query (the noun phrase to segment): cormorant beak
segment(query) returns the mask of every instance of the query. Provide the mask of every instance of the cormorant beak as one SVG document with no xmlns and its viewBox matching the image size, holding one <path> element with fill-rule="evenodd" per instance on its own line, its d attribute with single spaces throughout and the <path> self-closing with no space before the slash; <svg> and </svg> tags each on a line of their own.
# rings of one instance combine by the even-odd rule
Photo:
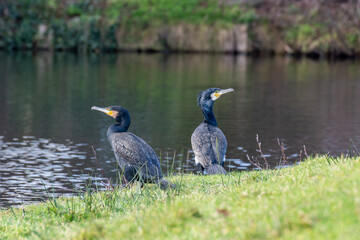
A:
<svg viewBox="0 0 360 240">
<path fill-rule="evenodd" d="M 91 109 L 91 110 L 95 110 L 103 112 L 108 115 L 114 117 L 115 117 L 116 114 L 115 111 L 110 110 L 112 109 L 107 108 L 103 108 L 95 106 L 94 105 Z"/>
<path fill-rule="evenodd" d="M 217 92 L 212 93 L 211 96 L 212 100 L 214 101 L 220 97 L 222 95 L 230 92 L 234 92 L 234 89 L 232 88 L 228 88 L 230 89 L 224 89 Z"/>
</svg>

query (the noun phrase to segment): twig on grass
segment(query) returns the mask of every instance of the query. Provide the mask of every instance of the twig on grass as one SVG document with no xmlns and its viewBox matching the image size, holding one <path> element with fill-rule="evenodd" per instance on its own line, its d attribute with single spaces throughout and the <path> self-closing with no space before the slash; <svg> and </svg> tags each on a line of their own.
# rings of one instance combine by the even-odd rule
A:
<svg viewBox="0 0 360 240">
<path fill-rule="evenodd" d="M 287 163 L 287 159 L 286 157 L 284 143 L 279 140 L 281 139 L 277 138 L 277 141 L 279 146 L 281 150 L 282 156 L 282 162 L 283 166 L 289 164 Z"/>
<path fill-rule="evenodd" d="M 106 179 L 107 183 L 107 185 L 103 185 L 109 190 L 113 190 L 114 189 L 112 185 L 111 184 L 111 177 L 110 179 L 106 177 L 106 175 L 103 169 L 99 163 L 97 159 L 96 151 L 95 150 L 93 146 L 91 146 L 92 148 L 93 154 L 94 152 L 94 157 L 98 166 L 100 169 L 104 178 Z"/>
<path fill-rule="evenodd" d="M 261 156 L 264 160 L 266 169 L 270 168 L 269 167 L 268 161 L 267 160 L 265 156 L 262 151 L 261 144 L 261 142 L 259 140 L 259 136 L 260 135 L 256 134 L 256 140 L 258 144 L 259 149 L 258 149 L 261 155 Z"/>
</svg>

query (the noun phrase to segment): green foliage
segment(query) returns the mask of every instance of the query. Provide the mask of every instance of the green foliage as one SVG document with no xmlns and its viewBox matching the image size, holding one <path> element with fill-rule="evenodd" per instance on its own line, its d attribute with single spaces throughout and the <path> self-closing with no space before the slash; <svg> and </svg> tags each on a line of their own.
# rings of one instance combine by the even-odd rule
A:
<svg viewBox="0 0 360 240">
<path fill-rule="evenodd" d="M 352 47 L 356 47 L 359 43 L 359 35 L 356 33 L 352 33 L 348 35 L 347 36 L 347 40 L 348 44 Z"/>
<path fill-rule="evenodd" d="M 105 37 L 103 41 L 103 45 L 106 49 L 111 50 L 116 50 L 118 46 L 116 38 L 116 25 L 111 25 L 107 30 L 105 34 Z"/>
<path fill-rule="evenodd" d="M 178 186 L 176 190 L 163 191 L 154 185 L 137 186 L 127 189 L 121 188 L 100 192 L 87 191 L 78 197 L 51 199 L 45 203 L 18 208 L 0 211 L 0 239 L 40 238 L 45 239 L 167 239 L 176 237 L 181 239 L 336 239 L 344 236 L 348 239 L 357 239 L 359 234 L 359 226 L 360 158 L 337 158 L 321 156 L 292 167 L 280 169 L 245 172 L 235 172 L 222 176 L 175 175 L 168 178 Z"/>
<path fill-rule="evenodd" d="M 14 38 L 13 39 L 15 47 L 20 48 L 31 48 L 33 43 L 33 40 L 35 36 L 36 32 L 36 22 L 38 21 L 32 20 L 25 20 L 27 21 L 23 21 L 20 25 L 16 35 L 12 37 Z"/>
<path fill-rule="evenodd" d="M 257 19 L 258 17 L 254 9 L 249 9 L 251 10 L 248 10 L 238 15 L 240 16 L 238 21 L 241 23 L 244 23 L 249 24 Z"/>
<path fill-rule="evenodd" d="M 315 7 L 302 1 L 286 2 L 276 10 L 279 14 L 274 14 L 272 4 L 261 1 L 230 1 L 208 0 L 186 0 L 182 1 L 164 0 L 76 0 L 70 1 L 58 0 L 12 0 L 10 1 L 0 1 L 0 48 L 17 49 L 24 49 L 41 48 L 39 44 L 47 42 L 46 47 L 53 47 L 59 50 L 86 50 L 93 51 L 118 49 L 122 47 L 115 37 L 119 32 L 127 36 L 126 42 L 136 42 L 136 38 L 148 30 L 156 29 L 160 26 L 170 26 L 184 23 L 203 26 L 215 26 L 221 28 L 231 27 L 235 24 L 247 24 L 256 23 L 254 32 L 249 31 L 249 38 L 254 38 L 258 24 L 270 23 L 273 30 L 266 38 L 269 42 L 283 41 L 294 51 L 307 52 L 315 49 L 320 52 L 333 51 L 338 48 L 331 47 L 339 39 L 325 27 L 334 29 L 332 25 L 337 24 L 343 35 L 341 42 L 345 39 L 350 48 L 355 52 L 359 52 L 360 46 L 354 23 L 348 20 L 336 21 L 332 23 L 328 19 L 331 14 L 324 14 L 327 10 L 331 12 L 332 5 L 328 7 L 324 5 Z M 38 34 L 40 24 L 47 27 L 46 33 Z M 343 11 L 334 11 L 334 17 L 343 18 L 339 14 Z M 52 39 L 50 44 L 46 41 Z"/>
<path fill-rule="evenodd" d="M 299 43 L 301 43 L 310 39 L 316 36 L 317 32 L 317 25 L 301 24 L 294 27 L 290 28 L 286 31 L 285 40 L 290 43 L 294 44 Z"/>
<path fill-rule="evenodd" d="M 316 30 L 315 29 L 312 25 L 306 24 L 302 24 L 298 26 L 298 32 L 299 38 L 303 38 L 312 37 L 316 34 Z"/>
<path fill-rule="evenodd" d="M 54 32 L 54 45 L 55 49 L 61 50 L 72 49 L 77 47 L 78 46 L 81 34 L 81 31 L 74 29 L 69 29 L 65 21 L 64 20 L 60 20 L 53 23 L 52 28 Z"/>
<path fill-rule="evenodd" d="M 76 4 L 71 4 L 70 6 L 69 4 L 67 11 L 67 15 L 69 15 L 71 17 L 79 16 L 83 14 L 84 13 L 83 10 L 84 9 L 82 9 Z"/>
<path fill-rule="evenodd" d="M 218 1 L 214 0 L 205 1 L 197 0 L 180 1 L 158 0 L 150 1 L 131 0 L 120 2 L 116 1 L 111 4 L 107 11 L 108 16 L 111 18 L 117 18 L 119 17 L 130 24 L 137 23 L 139 24 L 151 21 L 159 20 L 165 23 L 175 23 L 179 21 L 183 21 L 193 23 L 198 23 L 211 24 L 220 21 L 234 23 L 238 22 L 245 23 L 249 23 L 255 19 L 256 15 L 254 9 L 246 9 L 242 10 L 239 5 L 226 6 L 220 6 Z"/>
<path fill-rule="evenodd" d="M 104 48 L 115 49 L 117 45 L 115 36 L 117 28 L 134 29 L 140 32 L 152 25 L 176 24 L 180 22 L 185 22 L 197 24 L 221 24 L 225 25 L 237 23 L 250 23 L 256 19 L 255 10 L 242 7 L 238 4 L 232 5 L 222 5 L 216 0 L 193 0 L 181 1 L 159 0 L 126 0 L 122 1 L 116 0 L 109 0 L 105 6 L 102 1 L 79 0 L 75 1 L 14 0 L 0 3 L 0 16 L 4 16 L 0 21 L 0 44 L 9 48 L 32 48 L 40 38 L 36 39 L 39 24 L 44 24 L 51 28 L 43 37 L 53 33 L 53 45 L 55 49 L 62 50 L 77 49 L 82 48 L 92 50 L 96 50 Z M 73 22 L 80 22 L 74 25 Z"/>
<path fill-rule="evenodd" d="M 10 48 L 32 48 L 37 31 L 38 25 L 42 22 L 46 20 L 52 13 L 52 9 L 48 8 L 47 1 L 43 0 L 15 0 L 13 1 L 7 1 L 0 4 L 0 36 L 3 40 L 6 46 Z"/>
<path fill-rule="evenodd" d="M 286 42 L 288 42 L 292 43 L 296 42 L 296 41 L 298 34 L 298 29 L 296 28 L 289 28 L 285 33 L 285 38 Z"/>
</svg>

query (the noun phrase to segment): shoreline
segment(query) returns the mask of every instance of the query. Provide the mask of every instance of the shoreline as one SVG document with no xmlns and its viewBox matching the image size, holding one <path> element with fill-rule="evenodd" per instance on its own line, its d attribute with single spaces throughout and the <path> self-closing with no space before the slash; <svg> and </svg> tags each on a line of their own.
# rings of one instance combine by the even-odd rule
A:
<svg viewBox="0 0 360 240">
<path fill-rule="evenodd" d="M 270 239 L 319 238 L 323 239 L 336 238 L 346 235 L 348 239 L 357 239 L 359 231 L 358 194 L 360 190 L 360 158 L 316 156 L 289 168 L 232 173 L 227 175 L 202 176 L 193 174 L 169 176 L 169 180 L 175 182 L 177 190 L 163 191 L 154 185 L 148 184 L 141 188 L 137 186 L 127 189 L 122 188 L 111 190 L 85 193 L 69 198 L 63 197 L 50 199 L 46 202 L 0 211 L 0 236 L 5 239 L 41 238 L 46 239 L 119 239 L 120 237 L 154 239 L 167 239 L 171 236 L 189 239 L 204 239 L 215 238 Z"/>
<path fill-rule="evenodd" d="M 102 55 L 145 55 L 149 56 L 153 55 L 170 56 L 217 56 L 238 57 L 255 58 L 253 59 L 262 58 L 290 58 L 295 60 L 298 59 L 307 59 L 317 61 L 340 61 L 347 60 L 356 61 L 360 59 L 360 55 L 351 55 L 341 54 L 335 55 L 328 53 L 329 54 L 320 55 L 316 53 L 298 53 L 288 54 L 284 53 L 278 54 L 271 52 L 257 52 L 253 53 L 233 52 L 223 52 L 189 51 L 169 51 L 145 50 L 109 50 L 86 52 L 81 52 L 74 50 L 61 50 L 39 49 L 36 50 L 32 49 L 14 49 L 10 50 L 8 49 L 0 48 L 0 54 L 33 54 L 31 55 L 46 54 L 52 55 L 61 54 L 71 54 L 79 56 Z"/>
<path fill-rule="evenodd" d="M 95 52 L 140 52 L 151 53 L 155 52 L 176 53 L 215 53 L 255 55 L 276 55 L 307 56 L 313 58 L 356 58 L 360 56 L 360 32 L 358 27 L 360 23 L 357 12 L 358 5 L 350 1 L 333 1 L 329 3 L 321 1 L 279 1 L 271 0 L 228 2 L 208 1 L 204 2 L 199 0 L 178 3 L 166 0 L 155 2 L 137 0 L 88 2 L 83 0 L 52 2 L 24 3 L 20 0 L 15 0 L 0 7 L 0 48 L 14 51 L 27 49 L 31 51 L 47 50 L 52 51 Z"/>
</svg>

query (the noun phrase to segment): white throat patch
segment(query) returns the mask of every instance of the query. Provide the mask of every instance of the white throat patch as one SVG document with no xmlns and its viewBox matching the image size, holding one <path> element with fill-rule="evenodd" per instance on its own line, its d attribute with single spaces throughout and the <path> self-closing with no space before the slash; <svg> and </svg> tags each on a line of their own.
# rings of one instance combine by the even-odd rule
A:
<svg viewBox="0 0 360 240">
<path fill-rule="evenodd" d="M 214 93 L 211 94 L 211 99 L 214 101 L 218 99 L 221 95 L 219 94 L 214 95 L 216 94 Z M 217 95 L 219 96 L 216 96 Z"/>
</svg>

